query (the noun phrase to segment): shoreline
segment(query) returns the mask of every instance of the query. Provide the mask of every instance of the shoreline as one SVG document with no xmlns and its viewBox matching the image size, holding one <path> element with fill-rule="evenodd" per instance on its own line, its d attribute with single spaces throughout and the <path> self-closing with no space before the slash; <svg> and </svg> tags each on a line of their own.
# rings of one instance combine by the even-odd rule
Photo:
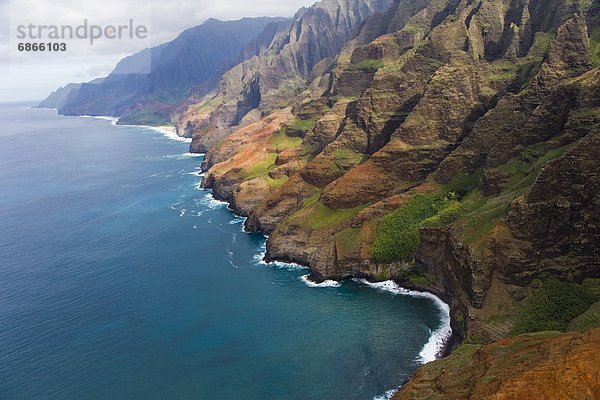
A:
<svg viewBox="0 0 600 400">
<path fill-rule="evenodd" d="M 161 125 L 157 126 L 129 124 L 119 124 L 120 117 L 95 115 L 72 115 L 74 117 L 89 118 L 108 121 L 114 126 L 133 127 L 148 129 L 162 134 L 168 139 L 181 142 L 190 143 L 193 139 L 178 135 L 176 127 L 172 125 Z M 53 108 L 33 106 L 31 108 L 54 110 L 58 112 L 58 108 Z M 64 117 L 70 117 L 71 115 L 67 115 L 57 114 Z M 196 153 L 200 155 L 204 153 Z"/>
<path fill-rule="evenodd" d="M 384 291 L 398 295 L 422 297 L 431 299 L 443 316 L 440 327 L 431 331 L 429 338 L 419 353 L 418 363 L 422 366 L 450 354 L 460 342 L 460 336 L 455 333 L 451 326 L 452 315 L 449 303 L 444 295 L 432 289 L 418 287 L 394 280 L 378 281 L 357 276 L 346 278 L 370 287 L 375 290 Z M 316 288 L 339 287 L 342 281 L 328 279 L 318 282 L 310 279 L 313 272 L 310 267 L 296 262 L 288 262 L 284 260 L 271 259 L 267 257 L 266 243 L 268 235 L 258 231 L 265 239 L 265 250 L 256 254 L 257 259 L 266 265 L 271 264 L 306 269 L 309 273 L 299 278 L 308 286 Z M 192 138 L 179 137 L 176 132 L 176 128 L 171 126 L 123 125 L 117 125 L 118 118 L 106 116 L 79 116 L 86 118 L 92 118 L 109 121 L 114 126 L 123 126 L 143 128 L 154 131 L 171 140 L 190 143 Z M 247 217 L 237 214 L 231 202 L 218 198 L 212 188 L 203 188 L 204 173 L 200 173 L 199 189 L 208 191 L 213 200 L 224 204 L 234 217 L 247 219 Z M 387 390 L 384 394 L 376 395 L 373 399 L 390 399 L 411 377 L 394 388 Z M 242 232 L 250 233 L 242 224 Z"/>
<path fill-rule="evenodd" d="M 297 262 L 292 262 L 289 260 L 272 259 L 266 256 L 266 246 L 264 251 L 257 254 L 265 264 L 276 263 L 287 265 L 295 265 L 299 268 L 306 269 L 309 273 L 300 278 L 307 286 L 316 288 L 333 287 L 339 287 L 343 280 L 349 279 L 359 283 L 365 284 L 376 290 L 386 291 L 399 295 L 422 297 L 430 298 L 435 303 L 438 310 L 442 312 L 447 320 L 442 322 L 442 326 L 435 331 L 431 332 L 429 339 L 424 345 L 419 355 L 421 358 L 421 366 L 448 355 L 461 343 L 460 336 L 451 327 L 452 316 L 449 298 L 443 294 L 432 288 L 427 288 L 411 285 L 395 280 L 376 281 L 371 279 L 367 279 L 363 276 L 354 276 L 348 277 L 340 281 L 329 279 L 325 279 L 322 281 L 316 281 L 311 278 L 313 271 L 310 267 Z M 225 204 L 227 208 L 235 217 L 247 219 L 247 216 L 237 214 L 231 202 L 217 197 L 213 189 L 202 187 L 202 180 L 197 187 L 209 191 L 210 195 L 214 200 Z M 431 345 L 435 345 L 436 349 L 435 354 L 431 357 L 425 358 L 421 353 Z M 430 343 L 434 338 L 437 341 L 436 335 L 442 335 L 442 340 L 437 343 Z M 446 325 L 448 330 L 445 332 L 437 332 Z M 260 231 L 255 232 L 260 233 L 268 240 L 268 235 Z M 244 226 L 241 231 L 249 233 Z M 203 173 L 200 178 L 205 179 Z"/>
<path fill-rule="evenodd" d="M 175 127 L 171 125 L 150 126 L 148 125 L 133 125 L 125 124 L 121 125 L 117 123 L 116 126 L 135 127 L 142 128 L 150 130 L 163 134 L 166 138 L 171 140 L 176 141 L 187 143 L 191 143 L 192 139 L 184 137 L 178 135 Z M 196 154 L 202 154 L 201 152 Z"/>
<path fill-rule="evenodd" d="M 448 334 L 442 337 L 442 340 L 436 348 L 435 354 L 429 359 L 425 360 L 423 356 L 424 350 L 430 349 L 431 344 L 435 345 L 436 332 L 445 325 L 443 320 L 441 327 L 431 333 L 428 340 L 423 346 L 416 360 L 419 365 L 417 369 L 429 363 L 449 355 L 457 346 L 460 342 L 460 337 L 450 327 L 451 316 L 450 307 L 446 300 L 446 296 L 432 289 L 426 290 L 422 288 L 403 286 L 401 282 L 393 280 L 379 281 L 369 281 L 363 277 L 349 277 L 339 281 L 326 279 L 321 282 L 316 282 L 310 279 L 311 268 L 296 262 L 284 261 L 276 259 L 266 259 L 266 242 L 269 236 L 261 232 L 252 232 L 245 229 L 244 222 L 249 217 L 237 214 L 231 202 L 216 197 L 212 188 L 202 187 L 201 180 L 197 186 L 198 190 L 206 192 L 211 201 L 223 206 L 237 219 L 241 219 L 241 229 L 245 233 L 259 233 L 265 238 L 264 247 L 259 248 L 254 257 L 257 262 L 266 266 L 274 266 L 287 269 L 302 270 L 310 272 L 299 277 L 302 282 L 312 288 L 319 288 L 340 287 L 344 280 L 351 280 L 357 283 L 366 285 L 375 290 L 388 292 L 397 295 L 412 296 L 430 298 L 438 307 L 440 311 L 447 311 Z M 375 395 L 372 400 L 390 400 L 412 378 L 412 374 L 397 386 L 387 390 L 382 394 Z M 204 179 L 204 172 L 196 176 Z M 444 305 L 447 310 L 443 310 L 440 304 Z M 376 286 L 385 286 L 385 288 L 380 288 Z"/>
</svg>

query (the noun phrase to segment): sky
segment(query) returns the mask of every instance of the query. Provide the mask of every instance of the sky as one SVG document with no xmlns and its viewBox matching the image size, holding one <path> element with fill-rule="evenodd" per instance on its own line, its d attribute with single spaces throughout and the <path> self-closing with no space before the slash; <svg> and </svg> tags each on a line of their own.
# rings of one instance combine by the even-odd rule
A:
<svg viewBox="0 0 600 400">
<path fill-rule="evenodd" d="M 52 90 L 71 82 L 85 82 L 109 74 L 120 59 L 148 47 L 153 47 L 174 39 L 183 30 L 200 24 L 208 18 L 232 20 L 248 16 L 292 16 L 300 7 L 312 5 L 314 0 L 115 0 L 0 0 L 0 102 L 44 99 Z M 107 27 L 111 36 L 110 26 L 128 25 L 121 32 L 121 38 L 102 37 L 90 44 L 90 28 L 93 24 L 104 31 Z M 66 51 L 19 51 L 19 44 L 48 43 L 65 43 Z M 64 25 L 67 36 L 70 28 L 74 30 L 83 25 L 87 19 L 87 29 L 82 28 L 79 33 L 87 32 L 87 38 L 48 39 L 53 26 L 57 28 L 60 36 Z M 135 29 L 145 27 L 148 32 L 144 37 L 142 28 L 139 35 L 127 35 L 131 25 Z M 33 26 L 33 38 L 29 34 L 29 25 Z M 36 39 L 41 26 L 42 39 Z M 26 37 L 20 37 L 23 31 Z"/>
</svg>

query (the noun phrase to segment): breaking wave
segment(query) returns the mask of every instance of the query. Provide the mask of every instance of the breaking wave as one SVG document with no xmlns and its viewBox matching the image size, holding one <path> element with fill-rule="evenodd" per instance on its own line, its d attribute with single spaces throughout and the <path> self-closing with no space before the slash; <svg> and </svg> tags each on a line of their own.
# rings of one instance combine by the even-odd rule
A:
<svg viewBox="0 0 600 400">
<path fill-rule="evenodd" d="M 354 279 L 354 281 L 361 283 L 382 291 L 386 291 L 391 293 L 431 299 L 441 312 L 442 316 L 442 320 L 440 325 L 436 330 L 432 331 L 429 339 L 420 352 L 419 356 L 421 363 L 427 363 L 435 360 L 442 352 L 446 343 L 452 335 L 452 330 L 450 324 L 450 309 L 448 305 L 435 295 L 427 292 L 422 292 L 406 289 L 401 287 L 391 280 L 380 282 L 370 282 L 364 279 Z"/>
<path fill-rule="evenodd" d="M 318 288 L 333 287 L 339 287 L 341 286 L 341 282 L 333 280 L 324 280 L 323 282 L 319 283 L 314 282 L 309 279 L 309 274 L 305 274 L 307 275 L 302 275 L 300 278 L 307 286 L 312 287 Z"/>
</svg>

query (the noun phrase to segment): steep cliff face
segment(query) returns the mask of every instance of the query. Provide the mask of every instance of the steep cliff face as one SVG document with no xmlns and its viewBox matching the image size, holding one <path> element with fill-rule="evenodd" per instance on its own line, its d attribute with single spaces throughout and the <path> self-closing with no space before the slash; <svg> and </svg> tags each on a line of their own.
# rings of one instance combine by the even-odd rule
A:
<svg viewBox="0 0 600 400">
<path fill-rule="evenodd" d="M 453 330 L 460 336 L 489 342 L 509 334 L 516 315 L 540 280 L 550 276 L 572 281 L 599 276 L 598 219 L 598 133 L 600 129 L 600 70 L 593 64 L 598 31 L 597 2 L 575 1 L 415 1 L 395 1 L 387 12 L 373 14 L 334 59 L 324 61 L 308 76 L 298 74 L 308 89 L 292 99 L 291 113 L 271 130 L 269 142 L 286 141 L 286 148 L 275 150 L 271 143 L 255 163 L 241 153 L 259 153 L 250 146 L 239 146 L 240 141 L 265 141 L 263 128 L 274 116 L 261 120 L 259 112 L 245 115 L 249 129 L 238 129 L 209 150 L 205 166 L 209 174 L 205 183 L 247 218 L 246 228 L 270 233 L 266 257 L 309 265 L 314 279 L 364 276 L 376 279 L 394 278 L 407 285 L 440 293 L 451 301 Z M 250 61 L 239 66 L 241 77 L 254 76 Z M 235 166 L 237 159 L 244 160 L 243 168 Z M 264 59 L 254 59 L 256 69 Z"/>
<path fill-rule="evenodd" d="M 469 398 L 486 399 L 591 399 L 600 397 L 600 374 L 594 362 L 600 357 L 600 329 L 561 335 L 555 332 L 523 336 L 502 340 L 486 346 L 476 345 L 466 345 L 447 358 L 424 366 L 416 374 L 392 399 L 396 400 L 409 399 L 464 399 Z"/>
<path fill-rule="evenodd" d="M 390 0 L 353 0 L 347 1 L 325 0 L 297 12 L 291 23 L 284 23 L 272 28 L 261 37 L 262 44 L 255 47 L 260 53 L 238 65 L 224 75 L 216 92 L 208 95 L 199 102 L 191 105 L 179 118 L 178 127 L 180 133 L 192 138 L 191 151 L 204 152 L 237 127 L 242 127 L 267 115 L 274 109 L 290 105 L 294 98 L 307 87 L 307 80 L 313 72 L 318 76 L 321 72 L 314 71 L 321 61 L 337 55 L 348 41 L 354 37 L 369 15 L 384 11 L 390 6 Z M 327 77 L 320 77 L 325 81 Z"/>
<path fill-rule="evenodd" d="M 511 303 L 522 298 L 524 289 L 536 279 L 552 276 L 578 281 L 587 276 L 599 276 L 600 265 L 593 255 L 598 253 L 598 181 L 599 161 L 592 154 L 598 151 L 599 114 L 600 98 L 599 94 L 600 70 L 590 68 L 585 46 L 587 37 L 582 19 L 574 19 L 563 24 L 531 86 L 518 94 L 504 98 L 475 125 L 469 137 L 440 166 L 435 175 L 442 183 L 459 174 L 471 174 L 478 169 L 482 171 L 478 189 L 482 198 L 477 200 L 469 194 L 464 201 L 466 211 L 450 227 L 422 230 L 423 243 L 416 256 L 424 269 L 438 276 L 444 276 L 443 268 L 449 265 L 462 276 L 444 277 L 441 281 L 450 287 L 446 290 L 463 296 L 461 304 L 469 304 L 462 309 L 463 330 L 486 340 L 494 340 L 507 334 L 511 323 L 511 312 L 498 312 L 496 303 L 503 302 L 513 309 Z M 557 53 L 572 61 L 561 70 L 552 64 Z M 486 201 L 478 210 L 469 211 L 470 201 Z M 571 47 L 578 43 L 584 46 L 569 55 L 562 44 Z M 495 323 L 484 322 L 494 317 Z"/>
<path fill-rule="evenodd" d="M 272 22 L 240 51 L 244 60 L 223 73 L 216 88 L 202 86 L 175 110 L 178 133 L 192 138 L 191 151 L 206 152 L 203 184 L 247 218 L 246 229 L 269 233 L 266 258 L 309 265 L 314 280 L 362 277 L 377 280 L 393 279 L 406 286 L 437 293 L 450 303 L 453 332 L 468 344 L 450 358 L 426 366 L 396 398 L 524 397 L 533 386 L 540 396 L 559 394 L 565 398 L 598 397 L 597 372 L 590 360 L 598 357 L 597 331 L 561 335 L 557 333 L 510 338 L 487 346 L 482 345 L 522 332 L 592 328 L 600 325 L 600 291 L 587 289 L 589 279 L 600 277 L 600 0 L 324 0 L 298 12 L 293 19 Z M 573 291 L 573 298 L 557 296 L 554 280 L 571 285 L 561 292 Z M 550 320 L 555 314 L 568 315 L 568 321 Z"/>
<path fill-rule="evenodd" d="M 236 21 L 222 21 L 210 19 L 198 26 L 185 31 L 172 41 L 150 49 L 146 49 L 122 60 L 110 75 L 104 79 L 83 84 L 77 91 L 72 91 L 60 105 L 59 112 L 65 115 L 108 115 L 122 117 L 122 123 L 161 123 L 168 122 L 176 104 L 190 95 L 190 91 L 204 93 L 212 89 L 223 72 L 240 61 L 242 52 L 270 23 L 282 21 L 282 18 L 246 18 Z"/>
</svg>

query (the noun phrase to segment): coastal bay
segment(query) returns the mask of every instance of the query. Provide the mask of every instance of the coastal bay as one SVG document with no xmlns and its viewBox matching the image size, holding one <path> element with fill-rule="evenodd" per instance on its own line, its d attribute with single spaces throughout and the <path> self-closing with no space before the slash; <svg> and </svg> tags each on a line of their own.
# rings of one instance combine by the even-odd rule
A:
<svg viewBox="0 0 600 400">
<path fill-rule="evenodd" d="M 394 293 L 351 280 L 324 287 L 310 287 L 301 280 L 309 271 L 295 265 L 262 262 L 265 236 L 242 231 L 242 220 L 200 187 L 199 165 L 203 157 L 187 153 L 187 142 L 171 140 L 161 133 L 144 127 L 116 126 L 103 119 L 57 116 L 55 111 L 15 105 L 2 105 L 0 143 L 3 191 L 0 196 L 1 222 L 0 341 L 4 344 L 0 350 L 1 398 L 231 398 L 296 399 L 317 398 L 371 399 L 404 382 L 424 361 L 424 347 L 431 342 L 432 334 L 444 326 L 446 315 L 431 298 Z"/>
</svg>

